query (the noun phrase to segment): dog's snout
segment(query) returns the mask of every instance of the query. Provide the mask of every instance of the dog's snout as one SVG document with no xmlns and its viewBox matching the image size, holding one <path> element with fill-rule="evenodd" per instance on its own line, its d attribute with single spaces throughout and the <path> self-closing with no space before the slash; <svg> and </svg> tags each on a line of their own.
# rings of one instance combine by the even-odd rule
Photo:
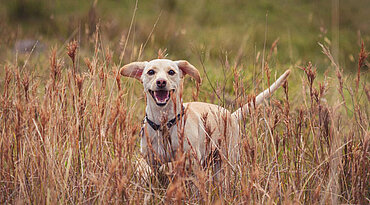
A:
<svg viewBox="0 0 370 205">
<path fill-rule="evenodd" d="M 165 87 L 167 83 L 166 80 L 162 79 L 158 79 L 156 82 L 157 87 L 162 88 L 164 88 Z"/>
</svg>

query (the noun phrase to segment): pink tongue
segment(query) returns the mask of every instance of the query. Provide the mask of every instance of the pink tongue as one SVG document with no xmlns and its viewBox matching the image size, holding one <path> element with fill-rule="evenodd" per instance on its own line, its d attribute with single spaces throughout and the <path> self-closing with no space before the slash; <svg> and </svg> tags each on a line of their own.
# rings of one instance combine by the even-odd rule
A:
<svg viewBox="0 0 370 205">
<path fill-rule="evenodd" d="M 160 102 L 165 102 L 168 97 L 168 91 L 155 91 L 155 95 L 156 99 Z"/>
</svg>

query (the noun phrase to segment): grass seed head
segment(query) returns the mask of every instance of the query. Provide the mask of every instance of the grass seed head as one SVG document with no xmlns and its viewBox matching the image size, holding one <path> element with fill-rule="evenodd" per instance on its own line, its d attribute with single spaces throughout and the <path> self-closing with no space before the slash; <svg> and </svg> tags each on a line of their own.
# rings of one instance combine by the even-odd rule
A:
<svg viewBox="0 0 370 205">
<path fill-rule="evenodd" d="M 71 59 L 74 64 L 75 62 L 76 56 L 78 45 L 77 41 L 75 40 L 71 41 L 69 44 L 68 42 L 67 49 L 67 53 L 68 55 Z"/>
</svg>

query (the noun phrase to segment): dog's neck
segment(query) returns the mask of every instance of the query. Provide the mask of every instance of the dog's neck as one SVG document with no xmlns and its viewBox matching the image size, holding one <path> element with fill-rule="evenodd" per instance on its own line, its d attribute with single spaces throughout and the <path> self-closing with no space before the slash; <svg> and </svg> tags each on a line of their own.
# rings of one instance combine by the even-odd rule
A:
<svg viewBox="0 0 370 205">
<path fill-rule="evenodd" d="M 179 114 L 182 112 L 182 100 L 179 95 L 174 99 L 169 101 L 167 105 L 163 107 L 161 107 L 154 103 L 150 103 L 152 97 L 149 95 L 146 96 L 147 100 L 146 113 L 148 119 L 149 119 L 156 124 L 159 125 L 167 123 L 169 120 L 173 119 Z"/>
</svg>

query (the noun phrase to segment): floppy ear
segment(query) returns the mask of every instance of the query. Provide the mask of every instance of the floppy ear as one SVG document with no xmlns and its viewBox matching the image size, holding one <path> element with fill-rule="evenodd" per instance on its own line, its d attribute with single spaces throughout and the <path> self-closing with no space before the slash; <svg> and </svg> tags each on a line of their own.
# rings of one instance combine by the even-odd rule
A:
<svg viewBox="0 0 370 205">
<path fill-rule="evenodd" d="M 135 78 L 141 81 L 141 76 L 145 67 L 147 63 L 147 61 L 143 61 L 145 62 L 133 62 L 124 66 L 120 69 L 120 74 L 124 76 Z"/>
<path fill-rule="evenodd" d="M 180 61 L 175 61 L 175 62 L 181 71 L 183 72 L 184 76 L 187 74 L 189 75 L 195 79 L 197 83 L 201 84 L 202 80 L 200 76 L 200 74 L 198 70 L 192 65 L 188 62 L 184 60 L 178 60 Z"/>
</svg>

